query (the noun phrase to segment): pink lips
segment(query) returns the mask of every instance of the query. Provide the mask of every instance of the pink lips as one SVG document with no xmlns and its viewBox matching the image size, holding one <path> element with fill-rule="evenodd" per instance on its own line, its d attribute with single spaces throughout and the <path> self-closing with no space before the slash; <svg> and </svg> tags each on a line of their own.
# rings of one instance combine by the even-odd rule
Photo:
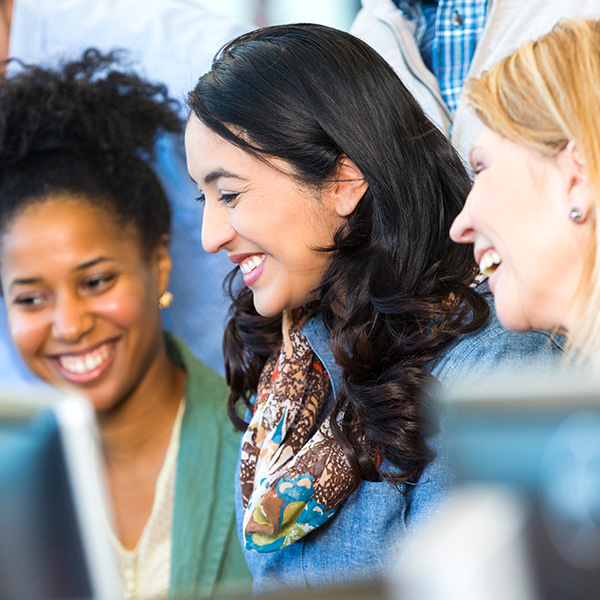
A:
<svg viewBox="0 0 600 600">
<path fill-rule="evenodd" d="M 491 291 L 493 295 L 495 292 L 496 283 L 499 276 L 500 271 L 502 267 L 500 264 L 490 276 L 488 279 L 488 283 L 490 291 Z"/>
<path fill-rule="evenodd" d="M 249 273 L 243 275 L 243 279 L 245 284 L 250 287 L 256 282 L 262 273 L 265 265 L 265 260 L 260 265 L 256 267 Z"/>
<path fill-rule="evenodd" d="M 264 269 L 266 260 L 263 260 L 260 265 L 256 266 L 251 272 L 243 274 L 243 279 L 245 284 L 250 287 L 258 280 L 262 273 Z M 228 257 L 232 262 L 236 264 L 240 264 L 249 257 L 258 255 L 255 253 L 247 253 L 245 254 L 239 254 L 231 255 Z"/>
</svg>

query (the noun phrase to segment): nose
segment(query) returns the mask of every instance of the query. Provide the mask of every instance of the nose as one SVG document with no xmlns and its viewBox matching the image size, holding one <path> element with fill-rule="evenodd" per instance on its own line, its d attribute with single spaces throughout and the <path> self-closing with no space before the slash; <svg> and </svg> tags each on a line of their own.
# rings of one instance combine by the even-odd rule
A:
<svg viewBox="0 0 600 600">
<path fill-rule="evenodd" d="M 55 339 L 68 343 L 74 343 L 79 341 L 93 329 L 94 321 L 93 316 L 86 306 L 85 301 L 73 295 L 57 297 L 54 309 L 52 324 L 52 334 Z"/>
<path fill-rule="evenodd" d="M 462 211 L 456 217 L 450 229 L 450 237 L 454 242 L 466 244 L 467 243 L 474 243 L 474 230 L 471 221 L 468 208 L 468 197 L 467 201 L 463 207 Z"/>
<path fill-rule="evenodd" d="M 205 202 L 202 223 L 202 244 L 204 249 L 209 253 L 216 253 L 226 248 L 235 235 L 235 230 L 231 224 L 227 208 L 217 203 L 207 201 Z"/>
</svg>

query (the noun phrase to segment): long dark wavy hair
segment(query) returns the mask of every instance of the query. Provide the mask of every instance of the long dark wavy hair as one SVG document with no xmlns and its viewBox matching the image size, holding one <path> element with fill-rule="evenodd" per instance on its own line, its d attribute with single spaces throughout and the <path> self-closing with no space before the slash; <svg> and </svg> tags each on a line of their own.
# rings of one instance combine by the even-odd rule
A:
<svg viewBox="0 0 600 600">
<path fill-rule="evenodd" d="M 134 227 L 139 234 L 142 248 L 147 254 L 156 247 L 162 235 L 170 232 L 170 209 L 164 190 L 150 165 L 157 136 L 162 132 L 181 132 L 183 127 L 177 103 L 168 97 L 166 87 L 143 80 L 128 67 L 126 54 L 121 51 L 104 54 L 88 48 L 78 60 L 67 62 L 55 68 L 22 65 L 0 81 L 0 234 L 13 218 L 32 203 L 42 202 L 50 195 L 62 193 L 77 197 L 103 209 L 120 224 Z"/>
<path fill-rule="evenodd" d="M 286 160 L 301 183 L 319 189 L 331 182 L 341 158 L 346 156 L 356 164 L 369 186 L 345 224 L 335 235 L 329 266 L 320 284 L 320 310 L 342 378 L 331 419 L 334 436 L 343 449 L 358 479 L 377 480 L 381 477 L 395 483 L 416 480 L 432 455 L 425 441 L 427 430 L 423 406 L 429 367 L 458 335 L 474 330 L 484 323 L 490 313 L 486 301 L 471 288 L 476 271 L 470 248 L 451 243 L 448 232 L 470 189 L 471 182 L 460 160 L 445 137 L 435 128 L 388 64 L 372 48 L 350 34 L 313 23 L 261 28 L 231 41 L 217 56 L 210 72 L 201 78 L 187 100 L 192 111 L 206 126 L 230 142 L 264 160 L 274 157 Z M 225 371 L 231 389 L 228 408 L 231 419 L 242 429 L 246 424 L 237 416 L 240 401 L 249 406 L 266 359 L 281 345 L 281 318 L 264 318 L 255 311 L 251 290 L 241 284 L 234 270 L 226 282 L 233 301 L 224 340 Z"/>
</svg>

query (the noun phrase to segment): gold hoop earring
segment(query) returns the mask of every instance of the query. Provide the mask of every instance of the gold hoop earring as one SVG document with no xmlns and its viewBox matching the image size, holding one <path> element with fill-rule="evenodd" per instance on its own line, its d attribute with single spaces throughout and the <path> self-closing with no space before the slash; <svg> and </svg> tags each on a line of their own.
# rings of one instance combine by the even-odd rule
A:
<svg viewBox="0 0 600 600">
<path fill-rule="evenodd" d="M 159 305 L 160 310 L 166 309 L 170 307 L 173 301 L 173 295 L 169 291 L 165 291 L 160 297 L 158 301 Z"/>
</svg>

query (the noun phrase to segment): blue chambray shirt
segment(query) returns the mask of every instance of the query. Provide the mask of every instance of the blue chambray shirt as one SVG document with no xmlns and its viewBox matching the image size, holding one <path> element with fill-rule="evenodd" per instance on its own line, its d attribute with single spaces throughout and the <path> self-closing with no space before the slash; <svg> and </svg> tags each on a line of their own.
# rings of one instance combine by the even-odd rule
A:
<svg viewBox="0 0 600 600">
<path fill-rule="evenodd" d="M 329 521 L 300 540 L 276 552 L 266 553 L 243 550 L 253 578 L 254 593 L 260 593 L 285 588 L 305 588 L 343 583 L 353 580 L 384 576 L 392 561 L 397 560 L 407 536 L 430 521 L 451 489 L 452 481 L 442 432 L 427 441 L 438 455 L 426 468 L 411 494 L 405 495 L 386 483 L 362 481 L 358 488 L 343 504 Z M 451 385 L 464 376 L 477 376 L 493 370 L 497 374 L 499 368 L 511 370 L 533 361 L 543 364 L 559 361 L 563 357 L 564 338 L 537 331 L 517 333 L 505 329 L 494 314 L 492 296 L 488 295 L 488 301 L 492 307 L 492 314 L 486 325 L 474 332 L 457 338 L 446 351 L 443 357 L 430 367 L 431 373 L 444 385 Z M 334 395 L 339 389 L 342 373 L 334 360 L 325 328 L 318 314 L 303 326 L 302 331 L 330 375 Z M 242 524 L 243 510 L 238 475 L 236 481 L 236 519 L 240 540 L 243 546 Z M 477 289 L 482 293 L 489 291 L 485 281 Z"/>
</svg>

